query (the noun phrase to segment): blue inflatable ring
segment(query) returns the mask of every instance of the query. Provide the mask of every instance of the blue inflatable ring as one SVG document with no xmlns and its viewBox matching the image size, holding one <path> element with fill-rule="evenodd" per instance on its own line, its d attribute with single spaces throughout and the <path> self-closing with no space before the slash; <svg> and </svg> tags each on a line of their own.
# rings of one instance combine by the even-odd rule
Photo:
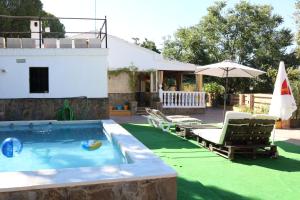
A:
<svg viewBox="0 0 300 200">
<path fill-rule="evenodd" d="M 18 154 L 20 154 L 23 148 L 23 146 L 21 142 L 16 138 L 11 137 L 13 138 L 8 138 L 3 141 L 1 145 L 1 151 L 3 155 L 9 158 L 13 157 Z"/>
<path fill-rule="evenodd" d="M 81 144 L 82 148 L 86 150 L 91 151 L 95 150 L 101 147 L 102 144 L 100 140 L 86 140 L 88 141 L 83 141 Z"/>
</svg>

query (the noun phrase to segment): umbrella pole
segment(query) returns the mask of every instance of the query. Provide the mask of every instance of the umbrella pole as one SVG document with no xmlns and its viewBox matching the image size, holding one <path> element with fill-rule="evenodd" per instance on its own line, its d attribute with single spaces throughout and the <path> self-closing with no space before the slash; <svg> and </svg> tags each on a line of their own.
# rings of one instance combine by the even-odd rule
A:
<svg viewBox="0 0 300 200">
<path fill-rule="evenodd" d="M 225 85 L 224 100 L 224 104 L 223 117 L 225 120 L 226 108 L 227 96 L 228 82 L 228 73 L 229 71 L 227 67 L 226 72 Z"/>
</svg>

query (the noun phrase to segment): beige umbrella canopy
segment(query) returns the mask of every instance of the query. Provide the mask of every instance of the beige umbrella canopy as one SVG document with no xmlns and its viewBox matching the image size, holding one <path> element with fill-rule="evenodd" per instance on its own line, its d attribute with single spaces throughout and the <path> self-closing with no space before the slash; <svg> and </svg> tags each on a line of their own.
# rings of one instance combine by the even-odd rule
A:
<svg viewBox="0 0 300 200">
<path fill-rule="evenodd" d="M 234 61 L 225 60 L 225 61 L 213 64 L 211 64 L 199 67 L 196 68 L 195 73 L 200 74 L 225 78 L 230 77 L 243 77 L 254 78 L 266 72 L 252 68 L 233 62 Z"/>
<path fill-rule="evenodd" d="M 195 73 L 198 74 L 213 76 L 217 77 L 226 78 L 225 90 L 224 99 L 224 113 L 225 115 L 226 107 L 226 102 L 228 86 L 228 78 L 231 77 L 239 77 L 254 78 L 266 72 L 259 70 L 242 65 L 232 61 L 226 60 L 224 61 L 218 63 L 212 64 L 211 64 L 199 67 L 196 68 Z"/>
</svg>

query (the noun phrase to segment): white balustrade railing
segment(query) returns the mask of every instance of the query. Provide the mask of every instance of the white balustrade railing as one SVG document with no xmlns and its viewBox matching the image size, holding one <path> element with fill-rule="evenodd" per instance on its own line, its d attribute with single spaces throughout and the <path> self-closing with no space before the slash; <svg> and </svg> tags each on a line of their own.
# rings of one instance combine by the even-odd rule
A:
<svg viewBox="0 0 300 200">
<path fill-rule="evenodd" d="M 164 108 L 205 108 L 205 92 L 195 92 L 175 91 L 166 91 L 160 90 L 159 93 L 160 99 L 162 103 Z"/>
</svg>

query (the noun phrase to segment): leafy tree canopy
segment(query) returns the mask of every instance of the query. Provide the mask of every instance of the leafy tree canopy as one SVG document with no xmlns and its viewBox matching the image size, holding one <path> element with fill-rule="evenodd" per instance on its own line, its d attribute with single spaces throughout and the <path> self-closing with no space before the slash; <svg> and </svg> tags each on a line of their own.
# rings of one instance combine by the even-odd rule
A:
<svg viewBox="0 0 300 200">
<path fill-rule="evenodd" d="M 140 46 L 151 50 L 157 53 L 161 53 L 160 52 L 157 48 L 155 42 L 152 41 L 147 39 L 146 37 L 145 39 Z"/>
<path fill-rule="evenodd" d="M 33 16 L 50 17 L 54 17 L 54 19 L 48 20 L 43 21 L 43 27 L 50 27 L 51 32 L 61 32 L 59 33 L 52 34 L 48 33 L 44 34 L 43 37 L 64 37 L 65 32 L 65 28 L 63 24 L 53 15 L 44 11 L 42 2 L 39 0 L 0 0 L 0 15 L 23 16 Z M 30 32 L 30 19 L 12 19 L 2 18 L 0 22 L 0 30 L 7 32 Z M 7 37 L 30 37 L 30 34 L 10 34 L 8 35 L 2 34 L 2 36 Z"/>
<path fill-rule="evenodd" d="M 158 50 L 156 45 L 155 42 L 152 41 L 147 39 L 146 37 L 145 39 L 142 43 L 138 42 L 141 40 L 139 38 L 135 37 L 133 38 L 131 39 L 133 39 L 135 44 L 140 46 L 151 50 L 155 52 L 160 54 L 161 53 L 159 49 Z"/>
<path fill-rule="evenodd" d="M 300 43 L 300 0 L 297 0 L 295 4 L 296 12 L 295 14 L 296 22 L 298 30 L 296 37 L 296 41 L 298 46 L 297 47 L 297 56 L 299 59 L 300 55 L 300 47 L 299 49 Z"/>
<path fill-rule="evenodd" d="M 300 62 L 295 57 L 295 53 L 288 54 L 286 50 L 292 44 L 293 36 L 290 30 L 285 28 L 279 28 L 283 21 L 283 17 L 272 13 L 273 9 L 270 5 L 257 5 L 244 1 L 239 2 L 232 8 L 226 9 L 226 2 L 220 1 L 208 8 L 208 14 L 201 19 L 199 23 L 191 27 L 183 28 L 178 29 L 174 35 L 174 38 L 167 38 L 164 44 L 163 55 L 170 58 L 201 65 L 218 62 L 229 59 L 245 65 L 267 71 L 270 68 L 278 68 L 280 60 L 286 61 L 287 66 L 296 65 Z M 245 79 L 234 78 L 230 79 L 230 84 L 231 92 L 248 92 L 250 85 L 254 86 L 254 90 L 261 92 L 271 92 L 273 88 L 271 78 L 266 75 L 257 80 L 243 81 Z M 206 80 L 211 80 L 216 78 L 207 77 Z M 224 80 L 216 80 L 220 82 Z"/>
</svg>

